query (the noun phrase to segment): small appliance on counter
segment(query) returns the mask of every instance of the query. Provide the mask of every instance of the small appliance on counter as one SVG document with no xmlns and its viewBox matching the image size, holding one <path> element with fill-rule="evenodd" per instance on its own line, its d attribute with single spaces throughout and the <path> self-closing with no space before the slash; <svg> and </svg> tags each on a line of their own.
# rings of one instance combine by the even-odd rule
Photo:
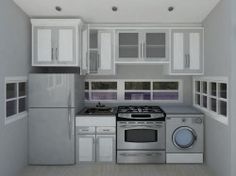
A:
<svg viewBox="0 0 236 176">
<path fill-rule="evenodd" d="M 165 112 L 158 106 L 119 106 L 118 108 L 116 120 L 117 120 L 117 163 L 165 163 L 165 156 L 166 158 L 165 149 Z"/>
</svg>

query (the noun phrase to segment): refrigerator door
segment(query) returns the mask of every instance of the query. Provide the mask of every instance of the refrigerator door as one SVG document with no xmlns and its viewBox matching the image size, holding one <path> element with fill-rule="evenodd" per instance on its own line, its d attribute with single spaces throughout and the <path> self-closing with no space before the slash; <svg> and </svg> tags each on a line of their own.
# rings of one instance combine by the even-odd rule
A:
<svg viewBox="0 0 236 176">
<path fill-rule="evenodd" d="M 30 74 L 29 77 L 29 108 L 37 107 L 39 108 L 48 107 L 46 108 L 63 107 L 75 107 L 75 90 L 74 92 L 75 86 L 75 74 Z"/>
<path fill-rule="evenodd" d="M 69 165 L 75 163 L 75 143 L 74 122 L 75 118 L 74 113 L 75 113 L 74 109 L 64 108 L 58 108 L 52 109 L 48 108 L 44 109 L 38 108 L 30 108 L 29 111 L 29 164 L 38 165 Z"/>
</svg>

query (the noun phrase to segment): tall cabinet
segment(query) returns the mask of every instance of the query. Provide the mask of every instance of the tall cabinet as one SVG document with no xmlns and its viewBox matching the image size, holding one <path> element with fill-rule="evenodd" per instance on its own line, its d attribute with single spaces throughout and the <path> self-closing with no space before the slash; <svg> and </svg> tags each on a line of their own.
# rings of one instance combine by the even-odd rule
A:
<svg viewBox="0 0 236 176">
<path fill-rule="evenodd" d="M 80 66 L 80 60 L 79 62 L 81 52 L 80 49 L 81 43 L 80 45 L 81 38 L 80 34 L 82 23 L 81 19 L 31 19 L 32 27 L 32 66 Z"/>
<path fill-rule="evenodd" d="M 203 66 L 203 29 L 173 29 L 172 32 L 172 42 L 171 72 L 173 74 L 203 74 L 204 69 Z"/>
</svg>

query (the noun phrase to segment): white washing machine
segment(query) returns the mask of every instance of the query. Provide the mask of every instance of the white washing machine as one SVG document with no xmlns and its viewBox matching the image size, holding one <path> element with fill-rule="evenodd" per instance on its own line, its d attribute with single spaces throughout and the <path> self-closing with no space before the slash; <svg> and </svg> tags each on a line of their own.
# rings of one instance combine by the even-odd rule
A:
<svg viewBox="0 0 236 176">
<path fill-rule="evenodd" d="M 179 107 L 168 107 L 162 109 L 166 112 L 166 163 L 203 163 L 204 145 L 204 115 L 199 111 L 192 107 L 181 106 Z"/>
</svg>

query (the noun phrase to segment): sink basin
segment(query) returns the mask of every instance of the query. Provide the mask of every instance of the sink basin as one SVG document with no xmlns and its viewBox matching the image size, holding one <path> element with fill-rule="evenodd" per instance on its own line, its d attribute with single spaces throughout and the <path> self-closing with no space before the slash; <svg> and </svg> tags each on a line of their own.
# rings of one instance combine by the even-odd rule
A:
<svg viewBox="0 0 236 176">
<path fill-rule="evenodd" d="M 95 107 L 93 108 L 88 108 L 83 112 L 86 114 L 95 114 L 93 115 L 100 114 L 112 114 L 113 112 L 113 108 L 107 107 Z"/>
</svg>

